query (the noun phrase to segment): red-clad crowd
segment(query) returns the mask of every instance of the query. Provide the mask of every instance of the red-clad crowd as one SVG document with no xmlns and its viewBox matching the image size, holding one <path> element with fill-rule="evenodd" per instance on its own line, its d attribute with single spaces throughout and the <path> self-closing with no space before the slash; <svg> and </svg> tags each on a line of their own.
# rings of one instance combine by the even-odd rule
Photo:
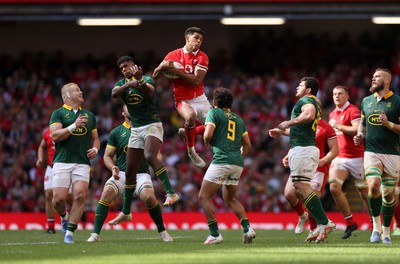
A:
<svg viewBox="0 0 400 264">
<path fill-rule="evenodd" d="M 287 139 L 273 140 L 268 137 L 268 130 L 288 118 L 295 101 L 295 89 L 301 77 L 314 76 L 321 82 L 318 96 L 323 106 L 325 120 L 334 106 L 332 99 L 332 88 L 339 84 L 347 86 L 351 92 L 350 101 L 359 107 L 362 98 L 369 93 L 370 79 L 376 67 L 389 68 L 393 74 L 392 90 L 399 94 L 400 66 L 400 43 L 393 32 L 387 31 L 371 35 L 365 31 L 353 37 L 346 33 L 333 37 L 326 34 L 297 36 L 292 30 L 280 38 L 272 32 L 253 32 L 239 42 L 231 54 L 223 50 L 210 55 L 210 66 L 205 81 L 206 96 L 210 99 L 214 88 L 223 86 L 232 90 L 235 96 L 234 111 L 242 116 L 246 123 L 253 147 L 245 162 L 245 167 L 240 183 L 238 197 L 248 211 L 278 212 L 291 210 L 285 199 L 283 192 L 288 173 L 283 167 L 281 161 L 289 148 Z M 52 111 L 62 105 L 60 90 L 63 84 L 70 82 L 77 83 L 85 96 L 84 106 L 96 115 L 101 148 L 97 157 L 92 163 L 90 190 L 86 206 L 86 211 L 94 211 L 105 182 L 111 175 L 104 165 L 102 159 L 109 132 L 123 122 L 121 101 L 111 98 L 111 88 L 122 77 L 115 63 L 117 57 L 125 54 L 111 54 L 101 58 L 95 58 L 89 55 L 80 59 L 73 59 L 60 52 L 56 54 L 36 53 L 22 53 L 19 58 L 0 54 L 0 212 L 44 211 L 45 200 L 43 186 L 44 168 L 36 168 L 37 152 L 44 130 L 48 124 Z M 174 188 L 182 201 L 164 211 L 199 211 L 198 192 L 205 170 L 195 167 L 187 156 L 186 144 L 176 132 L 183 123 L 174 107 L 172 90 L 167 79 L 161 78 L 156 81 L 157 102 L 165 133 L 161 152 Z M 137 64 L 143 67 L 145 74 L 149 75 L 161 60 L 131 52 L 132 56 Z M 207 162 L 211 161 L 211 153 L 198 136 L 196 149 Z M 155 190 L 161 202 L 164 198 L 164 189 L 154 177 Z M 214 198 L 218 211 L 226 211 L 220 194 Z M 146 206 L 139 200 L 134 200 L 134 211 L 144 211 Z M 113 210 L 121 210 L 122 204 L 118 201 L 113 205 Z M 326 198 L 324 206 L 329 210 L 333 202 Z"/>
</svg>

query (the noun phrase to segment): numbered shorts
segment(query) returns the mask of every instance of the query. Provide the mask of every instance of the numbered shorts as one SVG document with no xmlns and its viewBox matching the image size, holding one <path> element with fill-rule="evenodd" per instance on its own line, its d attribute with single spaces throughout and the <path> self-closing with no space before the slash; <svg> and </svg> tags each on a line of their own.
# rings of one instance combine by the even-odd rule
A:
<svg viewBox="0 0 400 264">
<path fill-rule="evenodd" d="M 156 123 L 154 123 L 147 125 L 135 128 L 133 126 L 131 129 L 131 134 L 129 139 L 128 148 L 144 149 L 145 141 L 146 137 L 151 136 L 153 136 L 157 138 L 162 142 L 163 142 L 163 136 L 164 132 L 161 121 Z"/>
<path fill-rule="evenodd" d="M 126 175 L 125 177 L 125 172 L 120 171 L 119 174 L 120 179 L 116 180 L 113 176 L 109 178 L 105 184 L 105 186 L 111 186 L 114 190 L 115 191 L 117 196 L 119 197 L 123 197 L 124 195 L 125 185 Z M 151 177 L 149 174 L 145 173 L 138 173 L 137 176 L 137 182 L 135 191 L 134 195 L 138 197 L 140 196 L 141 191 L 145 188 L 149 188 L 153 189 L 153 185 L 152 182 Z"/>
<path fill-rule="evenodd" d="M 193 99 L 189 100 L 185 100 L 177 103 L 177 109 L 179 109 L 182 105 L 186 104 L 190 104 L 195 111 L 196 112 L 197 120 L 201 122 L 203 125 L 205 122 L 206 116 L 209 110 L 212 108 L 210 103 L 204 93 L 202 95 Z"/>
<path fill-rule="evenodd" d="M 210 164 L 203 179 L 220 185 L 238 185 L 243 169 L 244 168 L 236 165 L 222 164 Z"/>
<path fill-rule="evenodd" d="M 70 188 L 70 185 L 76 181 L 82 181 L 89 182 L 90 178 L 90 166 L 86 164 L 68 163 L 53 163 L 53 180 L 52 187 L 54 188 L 58 187 L 65 188 Z"/>
<path fill-rule="evenodd" d="M 294 177 L 299 176 L 301 181 L 308 181 L 312 180 L 317 169 L 319 161 L 319 150 L 317 147 L 313 146 L 302 147 L 298 146 L 290 149 L 288 154 L 289 160 L 290 175 L 294 181 L 300 179 L 294 179 Z"/>
<path fill-rule="evenodd" d="M 330 170 L 347 170 L 351 176 L 358 180 L 362 180 L 365 179 L 364 170 L 364 162 L 363 158 L 340 158 L 336 157 L 332 162 L 331 165 Z"/>
</svg>

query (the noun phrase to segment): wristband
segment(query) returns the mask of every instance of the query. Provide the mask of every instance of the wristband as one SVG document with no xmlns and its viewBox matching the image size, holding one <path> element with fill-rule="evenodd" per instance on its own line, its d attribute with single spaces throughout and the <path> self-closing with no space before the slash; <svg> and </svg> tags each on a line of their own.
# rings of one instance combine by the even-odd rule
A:
<svg viewBox="0 0 400 264">
<path fill-rule="evenodd" d="M 92 149 L 94 149 L 97 155 L 98 152 L 98 149 L 96 147 L 92 147 Z"/>
<path fill-rule="evenodd" d="M 67 127 L 67 129 L 72 135 L 73 132 L 76 128 L 76 126 L 74 122 L 72 125 L 71 123 L 71 125 Z"/>
<path fill-rule="evenodd" d="M 360 133 L 360 131 L 358 134 L 363 140 L 365 137 L 364 133 Z"/>
<path fill-rule="evenodd" d="M 389 127 L 390 129 L 394 129 L 394 123 L 389 121 Z"/>
<path fill-rule="evenodd" d="M 145 84 L 146 82 L 143 77 L 139 80 L 138 81 L 139 86 L 141 86 Z"/>
</svg>

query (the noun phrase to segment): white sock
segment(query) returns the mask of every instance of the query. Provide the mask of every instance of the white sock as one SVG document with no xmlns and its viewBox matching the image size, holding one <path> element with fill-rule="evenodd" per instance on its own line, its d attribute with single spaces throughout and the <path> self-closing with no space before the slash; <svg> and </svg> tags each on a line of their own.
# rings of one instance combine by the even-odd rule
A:
<svg viewBox="0 0 400 264">
<path fill-rule="evenodd" d="M 381 223 L 380 216 L 375 216 L 377 217 L 372 217 L 373 223 L 373 231 L 378 231 L 380 234 L 382 230 L 381 229 Z"/>
<path fill-rule="evenodd" d="M 383 226 L 383 235 L 385 236 L 389 236 L 390 234 L 390 227 L 387 227 Z"/>
</svg>

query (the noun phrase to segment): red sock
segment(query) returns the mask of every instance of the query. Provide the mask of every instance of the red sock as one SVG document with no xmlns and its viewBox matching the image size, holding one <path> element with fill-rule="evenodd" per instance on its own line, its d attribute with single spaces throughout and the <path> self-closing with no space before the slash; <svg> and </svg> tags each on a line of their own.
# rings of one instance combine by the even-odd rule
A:
<svg viewBox="0 0 400 264">
<path fill-rule="evenodd" d="M 395 207 L 394 214 L 395 215 L 393 215 L 396 222 L 397 228 L 400 228 L 400 203 Z"/>
<path fill-rule="evenodd" d="M 205 130 L 205 126 L 201 124 L 201 125 L 195 127 L 196 135 L 203 135 Z"/>
<path fill-rule="evenodd" d="M 305 211 L 302 203 L 299 199 L 297 203 L 293 208 L 296 212 L 299 215 L 297 216 L 301 216 L 303 215 Z"/>
<path fill-rule="evenodd" d="M 48 229 L 54 229 L 55 227 L 55 222 L 54 218 L 49 218 L 48 217 L 47 222 Z"/>
<path fill-rule="evenodd" d="M 354 219 L 351 213 L 350 215 L 346 216 L 345 217 L 346 224 L 347 226 L 354 225 L 355 223 Z"/>
<path fill-rule="evenodd" d="M 185 130 L 187 146 L 188 148 L 193 147 L 194 147 L 195 143 L 196 129 L 194 126 L 191 128 L 189 128 L 185 126 Z"/>
<path fill-rule="evenodd" d="M 310 230 L 314 230 L 317 226 L 317 223 L 314 217 L 310 214 L 309 213 L 309 218 Z"/>
</svg>

